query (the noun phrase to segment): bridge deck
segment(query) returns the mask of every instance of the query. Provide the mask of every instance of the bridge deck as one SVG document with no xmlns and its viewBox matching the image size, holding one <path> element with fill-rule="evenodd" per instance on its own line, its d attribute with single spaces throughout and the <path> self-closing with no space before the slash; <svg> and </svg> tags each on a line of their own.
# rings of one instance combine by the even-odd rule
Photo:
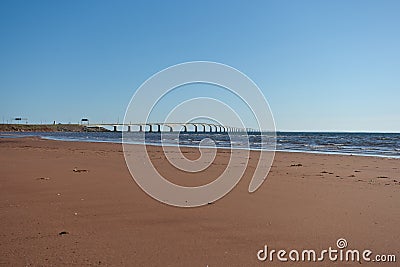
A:
<svg viewBox="0 0 400 267">
<path fill-rule="evenodd" d="M 174 122 L 168 123 L 162 123 L 156 122 L 158 123 L 111 123 L 87 124 L 87 127 L 106 127 L 108 126 L 113 127 L 113 130 L 116 131 L 120 128 L 125 129 L 129 132 L 133 131 L 138 132 L 175 132 L 174 128 L 180 127 L 178 132 L 249 132 L 260 132 L 254 129 L 226 126 L 220 124 L 204 123 L 178 123 Z M 195 128 L 191 131 L 188 129 L 190 126 Z M 132 129 L 135 127 L 137 130 Z M 165 128 L 169 130 L 165 131 Z"/>
</svg>

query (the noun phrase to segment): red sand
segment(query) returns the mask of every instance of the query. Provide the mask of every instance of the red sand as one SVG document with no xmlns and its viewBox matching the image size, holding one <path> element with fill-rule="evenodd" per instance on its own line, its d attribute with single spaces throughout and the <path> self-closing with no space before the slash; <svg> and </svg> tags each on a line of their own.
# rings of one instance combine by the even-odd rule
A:
<svg viewBox="0 0 400 267">
<path fill-rule="evenodd" d="M 332 262 L 327 259 L 320 263 L 300 262 L 261 262 L 257 260 L 257 251 L 267 245 L 272 249 L 298 250 L 307 249 L 321 250 L 330 247 L 336 248 L 336 239 L 343 238 L 347 239 L 349 249 L 369 249 L 376 253 L 397 255 L 397 263 L 373 263 L 361 262 L 362 266 L 399 266 L 400 256 L 400 159 L 295 153 L 277 153 L 273 166 L 266 182 L 253 195 L 247 192 L 257 153 L 252 151 L 253 162 L 239 184 L 225 197 L 211 205 L 199 208 L 179 208 L 168 206 L 152 199 L 141 190 L 131 177 L 125 164 L 121 144 L 48 141 L 35 138 L 16 139 L 0 139 L 0 265 L 56 265 L 201 266 L 361 266 L 355 262 Z M 158 147 L 149 147 L 156 165 L 175 182 L 184 184 L 199 183 L 198 179 L 171 168 Z M 220 152 L 209 171 L 216 175 L 223 170 L 228 155 Z M 188 158 L 198 156 L 198 150 L 185 148 Z M 77 172 L 73 169 L 88 171 Z M 64 230 L 67 234 L 59 235 Z"/>
</svg>

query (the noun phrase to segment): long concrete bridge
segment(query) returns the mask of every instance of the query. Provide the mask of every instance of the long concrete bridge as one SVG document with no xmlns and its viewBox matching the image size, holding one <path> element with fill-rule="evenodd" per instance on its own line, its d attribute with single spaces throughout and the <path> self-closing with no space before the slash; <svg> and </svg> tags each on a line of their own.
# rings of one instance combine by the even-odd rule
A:
<svg viewBox="0 0 400 267">
<path fill-rule="evenodd" d="M 115 123 L 87 124 L 87 127 L 113 127 L 113 131 L 117 131 L 120 127 L 121 131 L 134 132 L 177 132 L 205 132 L 203 133 L 210 132 L 258 132 L 260 131 L 250 128 L 242 128 L 220 125 L 222 124 L 202 123 L 168 123 L 163 123 Z"/>
</svg>

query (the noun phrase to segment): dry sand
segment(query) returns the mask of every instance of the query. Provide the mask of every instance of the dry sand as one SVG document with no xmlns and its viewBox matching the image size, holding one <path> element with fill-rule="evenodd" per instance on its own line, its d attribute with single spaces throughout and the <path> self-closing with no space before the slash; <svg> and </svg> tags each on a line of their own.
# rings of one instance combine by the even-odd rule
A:
<svg viewBox="0 0 400 267">
<path fill-rule="evenodd" d="M 277 153 L 272 169 L 265 183 L 253 195 L 247 192 L 248 187 L 258 152 L 251 152 L 252 160 L 245 175 L 236 188 L 225 197 L 211 205 L 199 208 L 176 208 L 157 202 L 144 193 L 133 180 L 125 164 L 121 144 L 49 141 L 36 138 L 0 139 L 0 265 L 47 265 L 178 266 L 378 266 L 400 266 L 400 159 L 297 153 Z M 330 247 L 336 248 L 337 238 L 346 238 L 349 248 L 362 250 L 369 249 L 376 253 L 397 255 L 397 263 L 351 263 L 323 261 L 318 263 L 300 262 L 261 262 L 257 260 L 256 252 L 266 245 L 273 249 L 310 249 L 321 250 Z M 211 175 L 192 177 L 173 169 L 164 158 L 159 147 L 148 147 L 156 165 L 175 182 L 185 184 L 198 184 Z M 220 150 L 214 164 L 207 170 L 218 175 L 223 169 L 229 154 Z M 183 150 L 189 158 L 197 158 L 198 150 L 187 148 Z"/>
</svg>

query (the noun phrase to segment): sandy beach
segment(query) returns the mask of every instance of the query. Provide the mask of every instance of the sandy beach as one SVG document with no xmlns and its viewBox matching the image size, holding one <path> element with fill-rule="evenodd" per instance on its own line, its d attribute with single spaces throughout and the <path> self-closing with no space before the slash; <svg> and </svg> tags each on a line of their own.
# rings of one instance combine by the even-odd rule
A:
<svg viewBox="0 0 400 267">
<path fill-rule="evenodd" d="M 198 208 L 176 208 L 161 203 L 151 198 L 140 189 L 127 170 L 121 144 L 50 141 L 37 138 L 0 138 L 0 265 L 15 266 L 103 265 L 118 266 L 357 266 L 399 266 L 400 248 L 400 160 L 386 158 L 278 152 L 267 179 L 257 192 L 249 194 L 247 190 L 256 162 L 251 160 L 246 173 L 237 186 L 226 196 L 213 204 Z M 336 246 L 338 238 L 346 238 L 349 248 L 362 250 L 368 249 L 377 254 L 397 254 L 397 263 L 351 262 L 332 262 L 327 259 L 321 262 L 262 262 L 257 259 L 257 252 L 266 245 L 274 250 L 309 249 L 321 250 Z M 210 176 L 195 175 L 191 176 L 176 170 L 167 162 L 159 147 L 149 147 L 150 155 L 157 166 L 175 182 L 187 185 L 197 185 L 208 181 Z M 215 161 L 209 170 L 216 175 L 224 170 L 228 154 L 220 149 Z M 198 157 L 198 150 L 186 147 L 183 151 L 189 159 Z M 251 158 L 257 159 L 257 152 L 251 152 Z"/>
</svg>

